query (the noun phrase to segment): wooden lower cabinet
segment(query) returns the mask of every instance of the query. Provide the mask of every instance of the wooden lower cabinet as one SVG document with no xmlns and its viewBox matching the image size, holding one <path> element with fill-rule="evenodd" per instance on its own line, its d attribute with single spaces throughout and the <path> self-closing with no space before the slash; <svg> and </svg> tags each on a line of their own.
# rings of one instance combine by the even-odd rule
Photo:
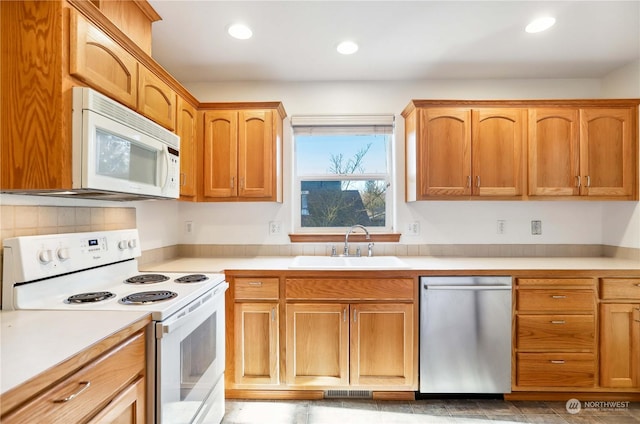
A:
<svg viewBox="0 0 640 424">
<path fill-rule="evenodd" d="M 601 279 L 600 286 L 601 303 L 600 308 L 600 383 L 602 387 L 613 388 L 636 389 L 640 388 L 640 279 Z"/>
<path fill-rule="evenodd" d="M 515 338 L 514 342 L 515 360 L 512 387 L 514 391 L 531 390 L 547 391 L 595 389 L 597 382 L 597 300 L 595 279 L 587 278 L 538 278 L 532 279 L 520 278 L 516 280 L 515 301 Z"/>
<path fill-rule="evenodd" d="M 278 337 L 279 327 L 279 305 L 275 303 L 238 303 L 235 307 L 235 383 L 239 385 L 279 385 L 278 358 L 279 341 Z"/>
<path fill-rule="evenodd" d="M 145 340 L 145 331 L 140 331 L 123 342 L 82 367 L 54 385 L 16 408 L 11 412 L 2 416 L 2 424 L 44 422 L 77 423 L 81 422 L 100 423 L 110 422 L 125 423 L 144 423 L 146 419 Z"/>
<path fill-rule="evenodd" d="M 352 386 L 411 389 L 414 380 L 413 355 L 414 347 L 413 304 L 347 304 L 343 303 L 309 304 L 292 303 L 287 305 L 287 384 L 294 386 Z"/>
</svg>

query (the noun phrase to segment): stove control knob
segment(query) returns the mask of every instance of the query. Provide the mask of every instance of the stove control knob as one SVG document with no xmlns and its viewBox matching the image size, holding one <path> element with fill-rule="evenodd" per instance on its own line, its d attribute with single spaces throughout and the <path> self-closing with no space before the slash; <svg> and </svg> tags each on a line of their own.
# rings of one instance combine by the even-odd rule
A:
<svg viewBox="0 0 640 424">
<path fill-rule="evenodd" d="M 70 258 L 70 253 L 68 248 L 62 247 L 64 248 L 59 248 L 57 251 L 57 255 L 58 259 L 62 260 L 62 261 L 66 260 Z"/>
<path fill-rule="evenodd" d="M 118 248 L 121 250 L 125 250 L 127 248 L 128 244 L 126 240 L 122 240 L 118 242 Z"/>
<path fill-rule="evenodd" d="M 137 246 L 137 242 L 136 239 L 132 239 L 128 241 L 128 247 L 132 249 L 136 247 Z"/>
<path fill-rule="evenodd" d="M 40 250 L 38 257 L 39 261 L 43 264 L 47 264 L 53 261 L 53 254 L 52 250 L 42 250 L 41 252 Z"/>
</svg>

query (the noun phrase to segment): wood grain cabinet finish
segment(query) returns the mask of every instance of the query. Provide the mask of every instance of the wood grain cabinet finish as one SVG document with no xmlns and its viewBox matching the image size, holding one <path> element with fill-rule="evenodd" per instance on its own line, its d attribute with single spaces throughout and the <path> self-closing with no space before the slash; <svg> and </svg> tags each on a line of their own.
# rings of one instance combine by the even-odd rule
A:
<svg viewBox="0 0 640 424">
<path fill-rule="evenodd" d="M 286 283 L 286 353 L 286 366 L 287 384 L 293 387 L 339 388 L 345 386 L 376 390 L 415 390 L 417 385 L 416 352 L 416 335 L 414 307 L 414 283 L 412 279 L 339 279 L 317 278 L 287 278 Z"/>
<path fill-rule="evenodd" d="M 448 199 L 477 199 L 485 197 L 516 200 L 539 197 L 604 200 L 636 200 L 638 196 L 638 99 L 632 99 L 588 100 L 480 100 L 476 101 L 454 100 L 413 100 L 402 113 L 405 120 L 406 201 Z"/>
<path fill-rule="evenodd" d="M 640 383 L 640 279 L 611 278 L 600 280 L 600 292 L 601 296 L 600 311 L 600 385 L 609 388 L 639 389 Z"/>
<path fill-rule="evenodd" d="M 19 407 L 9 414 L 2 417 L 2 422 L 7 424 L 20 423 L 32 423 L 35 416 L 39 422 L 105 422 L 144 423 L 146 415 L 145 406 L 145 332 L 139 332 L 86 365 Z"/>
<path fill-rule="evenodd" d="M 515 333 L 514 348 L 515 356 L 513 390 L 572 390 L 596 387 L 597 363 L 597 306 L 595 279 L 567 278 L 537 278 L 531 279 L 517 279 L 515 294 Z"/>
<path fill-rule="evenodd" d="M 227 334 L 227 338 L 233 335 L 233 342 L 232 349 L 228 349 L 226 358 L 227 370 L 225 378 L 227 389 L 268 389 L 280 385 L 280 319 L 279 292 L 279 277 L 266 277 L 258 275 L 254 277 L 239 277 L 231 279 L 231 290 L 227 292 L 227 324 L 232 326 L 232 332 Z M 234 307 L 230 315 L 229 306 Z"/>
<path fill-rule="evenodd" d="M 523 183 L 524 150 L 526 115 L 524 109 L 494 108 L 475 109 L 465 108 L 425 108 L 417 109 L 410 113 L 417 115 L 409 120 L 405 126 L 407 143 L 407 200 L 426 200 L 430 198 L 465 196 L 482 196 L 513 197 L 522 195 Z"/>
<path fill-rule="evenodd" d="M 75 9 L 70 9 L 69 58 L 69 73 L 96 89 L 135 110 L 138 105 L 138 61 L 129 53 L 112 39 L 90 22 Z"/>
<path fill-rule="evenodd" d="M 280 103 L 269 108 L 249 109 L 206 110 L 203 116 L 204 126 L 204 144 L 203 197 L 205 201 L 282 201 L 282 121 L 285 115 Z"/>
<path fill-rule="evenodd" d="M 181 200 L 195 200 L 197 193 L 197 174 L 198 170 L 202 169 L 202 162 L 198 160 L 197 137 L 197 109 L 181 97 L 177 97 L 176 127 L 176 133 L 180 138 L 180 196 Z"/>
<path fill-rule="evenodd" d="M 170 86 L 145 67 L 139 66 L 138 89 L 137 110 L 148 118 L 163 126 L 171 131 L 175 131 L 176 117 L 176 110 L 177 96 Z"/>
<path fill-rule="evenodd" d="M 636 173 L 634 132 L 634 107 L 624 108 L 542 108 L 529 110 L 529 196 L 588 196 L 596 198 L 608 198 L 633 199 L 636 191 Z"/>
</svg>

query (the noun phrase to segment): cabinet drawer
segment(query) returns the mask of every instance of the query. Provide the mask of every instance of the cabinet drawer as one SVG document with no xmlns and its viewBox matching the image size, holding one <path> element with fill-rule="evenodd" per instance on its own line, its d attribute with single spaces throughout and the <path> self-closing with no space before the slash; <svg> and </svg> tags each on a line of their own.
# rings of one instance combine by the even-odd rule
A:
<svg viewBox="0 0 640 424">
<path fill-rule="evenodd" d="M 521 350 L 588 350 L 593 351 L 595 347 L 595 317 L 591 315 L 519 315 L 516 320 L 517 330 L 517 348 Z"/>
<path fill-rule="evenodd" d="M 24 423 L 33 422 L 35 416 L 39 422 L 56 422 L 65 423 L 84 422 L 104 407 L 113 398 L 139 376 L 144 375 L 145 357 L 145 341 L 144 332 L 139 332 L 126 341 L 82 368 L 33 400 L 27 403 L 11 414 L 3 418 L 3 423 Z M 60 401 L 66 398 L 71 398 L 66 401 Z"/>
<path fill-rule="evenodd" d="M 596 366 L 595 355 L 591 353 L 517 353 L 516 377 L 518 386 L 525 387 L 593 387 L 595 383 L 595 374 Z"/>
<path fill-rule="evenodd" d="M 279 278 L 258 278 L 235 278 L 235 289 L 234 291 L 236 300 L 249 299 L 254 299 L 277 300 L 279 297 Z"/>
<path fill-rule="evenodd" d="M 602 299 L 625 299 L 640 300 L 640 279 L 635 279 L 615 278 L 613 279 L 602 279 L 600 283 L 600 295 Z"/>
<path fill-rule="evenodd" d="M 517 298 L 516 301 L 518 312 L 558 312 L 562 313 L 575 312 L 595 313 L 595 294 L 593 290 L 583 289 L 539 289 L 525 290 L 519 289 L 516 294 Z"/>
<path fill-rule="evenodd" d="M 414 301 L 414 279 L 391 279 L 286 279 L 286 298 L 298 300 L 338 300 L 342 301 L 391 300 L 399 300 Z"/>
</svg>

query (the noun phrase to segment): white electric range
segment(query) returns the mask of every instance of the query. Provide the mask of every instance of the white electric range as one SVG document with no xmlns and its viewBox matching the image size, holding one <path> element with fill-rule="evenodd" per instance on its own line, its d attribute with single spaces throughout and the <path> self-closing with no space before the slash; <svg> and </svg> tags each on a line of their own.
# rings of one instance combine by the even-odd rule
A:
<svg viewBox="0 0 640 424">
<path fill-rule="evenodd" d="M 150 312 L 153 322 L 148 331 L 147 380 L 149 389 L 147 398 L 149 422 L 166 424 L 181 423 L 219 423 L 224 415 L 225 312 L 224 293 L 228 287 L 223 274 L 140 273 L 137 259 L 141 254 L 138 230 L 132 229 L 111 231 L 30 236 L 5 239 L 3 243 L 4 253 L 2 291 L 2 310 L 138 310 Z"/>
</svg>

